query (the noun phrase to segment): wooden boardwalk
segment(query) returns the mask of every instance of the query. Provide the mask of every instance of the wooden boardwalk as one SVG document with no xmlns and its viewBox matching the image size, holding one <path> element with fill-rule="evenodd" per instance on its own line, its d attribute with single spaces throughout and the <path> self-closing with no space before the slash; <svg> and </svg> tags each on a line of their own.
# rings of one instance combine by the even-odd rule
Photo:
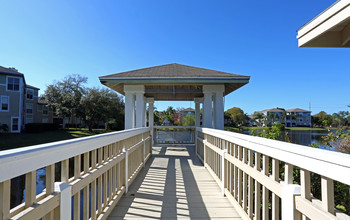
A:
<svg viewBox="0 0 350 220">
<path fill-rule="evenodd" d="M 241 219 L 227 198 L 222 196 L 220 188 L 212 177 L 195 155 L 194 147 L 154 147 L 153 155 L 132 185 L 129 187 L 129 191 L 119 202 L 108 218 L 109 220 L 122 219 L 222 219 Z"/>
</svg>

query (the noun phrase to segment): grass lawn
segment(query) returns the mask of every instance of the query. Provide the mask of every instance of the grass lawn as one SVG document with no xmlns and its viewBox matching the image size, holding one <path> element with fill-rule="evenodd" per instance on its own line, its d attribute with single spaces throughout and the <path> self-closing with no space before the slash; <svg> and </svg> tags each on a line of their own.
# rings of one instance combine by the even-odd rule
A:
<svg viewBox="0 0 350 220">
<path fill-rule="evenodd" d="M 286 127 L 285 130 L 301 130 L 299 131 L 306 130 L 311 130 L 318 131 L 316 130 L 320 131 L 328 130 L 325 128 L 317 128 L 303 127 Z"/>
<path fill-rule="evenodd" d="M 75 129 L 72 128 L 68 129 L 54 131 L 50 131 L 39 133 L 26 133 L 14 134 L 6 133 L 8 134 L 0 133 L 0 151 L 5 150 L 22 147 L 41 144 L 63 140 L 76 138 L 89 136 L 108 132 L 104 129 L 93 129 L 93 132 L 89 132 L 88 129 Z"/>
</svg>

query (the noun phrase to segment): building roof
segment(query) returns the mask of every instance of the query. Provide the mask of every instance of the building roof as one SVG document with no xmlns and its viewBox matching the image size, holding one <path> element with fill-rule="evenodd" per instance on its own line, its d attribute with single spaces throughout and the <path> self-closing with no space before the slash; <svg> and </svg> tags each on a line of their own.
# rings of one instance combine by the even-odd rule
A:
<svg viewBox="0 0 350 220">
<path fill-rule="evenodd" d="M 295 109 L 291 109 L 285 110 L 288 112 L 310 112 L 312 111 L 305 110 L 298 108 L 293 108 Z"/>
<path fill-rule="evenodd" d="M 267 109 L 259 112 L 283 112 L 283 110 L 275 108 L 271 108 L 273 109 Z"/>
<path fill-rule="evenodd" d="M 10 75 L 14 75 L 24 77 L 24 74 L 21 73 L 16 70 L 17 69 L 11 68 L 6 68 L 2 66 L 0 66 L 0 73 L 2 73 Z"/>
<path fill-rule="evenodd" d="M 183 112 L 193 112 L 196 110 L 192 108 L 187 108 L 180 111 Z"/>
<path fill-rule="evenodd" d="M 40 88 L 35 87 L 28 84 L 26 84 L 26 88 L 32 88 L 30 89 L 40 90 Z"/>
<path fill-rule="evenodd" d="M 229 77 L 240 78 L 240 77 L 247 78 L 246 76 L 219 71 L 185 65 L 174 63 L 169 64 L 151 67 L 128 71 L 99 77 L 100 79 L 107 78 L 139 78 L 137 79 L 144 78 L 176 78 L 180 77 L 182 78 L 187 77 L 191 78 L 206 77 L 210 78 L 225 77 L 225 78 Z"/>
<path fill-rule="evenodd" d="M 220 71 L 201 68 L 174 63 L 168 64 L 118 73 L 99 77 L 101 83 L 107 86 L 121 94 L 125 94 L 124 89 L 124 85 L 128 84 L 139 85 L 145 85 L 145 96 L 154 98 L 156 100 L 192 100 L 195 98 L 203 97 L 202 86 L 210 84 L 221 85 L 225 85 L 224 95 L 226 95 L 248 83 L 251 77 L 247 76 L 235 74 Z"/>
</svg>

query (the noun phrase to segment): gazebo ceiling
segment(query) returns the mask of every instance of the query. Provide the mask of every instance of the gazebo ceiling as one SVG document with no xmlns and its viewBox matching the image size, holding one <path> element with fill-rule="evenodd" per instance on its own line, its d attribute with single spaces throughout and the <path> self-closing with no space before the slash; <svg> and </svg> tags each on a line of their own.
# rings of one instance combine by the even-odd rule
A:
<svg viewBox="0 0 350 220">
<path fill-rule="evenodd" d="M 124 90 L 124 85 L 145 85 L 145 97 L 152 97 L 156 100 L 193 100 L 194 98 L 203 97 L 202 85 L 218 84 L 225 85 L 225 90 L 224 95 L 226 95 L 241 87 L 249 82 L 250 77 L 241 75 L 206 69 L 183 65 L 173 63 L 175 64 L 170 64 L 135 70 L 99 77 L 101 83 L 121 94 L 125 95 Z"/>
</svg>

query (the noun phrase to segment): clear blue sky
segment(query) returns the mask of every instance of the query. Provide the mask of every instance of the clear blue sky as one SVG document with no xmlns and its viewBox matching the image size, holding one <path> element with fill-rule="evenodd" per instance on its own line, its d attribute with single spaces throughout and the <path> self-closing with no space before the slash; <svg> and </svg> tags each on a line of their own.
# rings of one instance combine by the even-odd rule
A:
<svg viewBox="0 0 350 220">
<path fill-rule="evenodd" d="M 48 84 L 63 78 L 66 74 L 77 73 L 88 77 L 88 86 L 100 86 L 98 76 L 146 67 L 172 63 L 177 63 L 252 76 L 250 83 L 227 96 L 225 102 L 225 109 L 238 106 L 248 113 L 274 107 L 292 108 L 296 107 L 308 109 L 311 101 L 313 114 L 325 109 L 328 114 L 342 110 L 350 110 L 347 106 L 350 102 L 350 49 L 297 48 L 296 30 L 326 8 L 336 0 L 254 1 L 194 1 L 184 0 L 170 1 L 158 0 L 138 1 L 130 0 L 120 1 L 110 0 L 88 1 L 44 0 L 36 1 L 2 0 L 0 4 L 0 66 L 14 67 L 25 74 L 27 83 L 40 88 L 42 93 Z M 172 104 L 176 107 L 195 107 L 190 102 L 157 102 L 156 107 L 161 110 Z"/>
</svg>

